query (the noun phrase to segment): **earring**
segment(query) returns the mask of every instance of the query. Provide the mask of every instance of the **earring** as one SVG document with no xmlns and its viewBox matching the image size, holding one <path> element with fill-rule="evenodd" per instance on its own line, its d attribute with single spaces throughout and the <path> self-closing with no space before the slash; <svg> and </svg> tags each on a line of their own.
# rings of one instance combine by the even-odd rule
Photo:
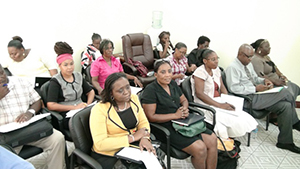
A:
<svg viewBox="0 0 300 169">
<path fill-rule="evenodd" d="M 111 100 L 114 100 L 114 98 L 115 97 L 111 96 Z"/>
<path fill-rule="evenodd" d="M 257 52 L 260 54 L 261 52 L 262 51 Z"/>
<path fill-rule="evenodd" d="M 23 56 L 25 56 L 25 52 L 23 52 Z"/>
</svg>

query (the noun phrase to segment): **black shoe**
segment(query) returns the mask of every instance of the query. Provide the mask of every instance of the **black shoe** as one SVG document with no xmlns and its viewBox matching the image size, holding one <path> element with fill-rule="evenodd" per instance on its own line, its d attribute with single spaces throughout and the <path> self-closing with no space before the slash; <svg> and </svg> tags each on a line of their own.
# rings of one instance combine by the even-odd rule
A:
<svg viewBox="0 0 300 169">
<path fill-rule="evenodd" d="M 277 143 L 276 146 L 277 147 L 279 148 L 288 150 L 293 152 L 296 153 L 300 154 L 300 148 L 295 145 L 294 143 L 290 144 L 287 144 Z"/>
<path fill-rule="evenodd" d="M 299 131 L 300 131 L 300 121 L 299 121 L 293 125 L 293 129 L 295 129 Z"/>
</svg>

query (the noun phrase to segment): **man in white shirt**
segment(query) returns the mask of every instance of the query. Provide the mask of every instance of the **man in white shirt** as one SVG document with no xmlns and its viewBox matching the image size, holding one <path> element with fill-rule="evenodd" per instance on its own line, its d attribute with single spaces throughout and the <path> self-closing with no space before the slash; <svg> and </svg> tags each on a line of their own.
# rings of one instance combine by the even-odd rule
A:
<svg viewBox="0 0 300 169">
<path fill-rule="evenodd" d="M 3 68 L 0 63 L 0 126 L 6 124 L 13 122 L 24 122 L 30 120 L 41 108 L 41 100 L 39 95 L 32 87 L 30 83 L 23 78 L 12 76 L 8 78 L 5 73 Z M 65 140 L 63 135 L 57 130 L 53 129 L 53 134 L 47 137 L 42 138 L 39 140 L 27 144 L 34 146 L 44 149 L 43 150 L 47 155 L 47 164 L 48 168 L 63 169 L 64 164 L 65 146 Z M 22 146 L 13 148 L 18 154 L 21 150 Z"/>
<path fill-rule="evenodd" d="M 279 92 L 275 93 L 261 94 L 254 94 L 254 93 L 267 90 L 274 87 L 273 86 L 272 82 L 267 79 L 262 78 L 258 77 L 251 63 L 251 60 L 254 54 L 253 48 L 247 44 L 243 44 L 239 49 L 237 58 L 233 62 L 226 70 L 226 80 L 229 91 L 236 94 L 248 95 L 248 96 L 252 97 L 252 110 L 267 110 L 276 113 L 278 116 L 278 125 L 280 133 L 279 133 L 276 146 L 279 148 L 286 149 L 296 153 L 300 154 L 300 148 L 296 146 L 293 142 L 293 135 L 292 130 L 293 128 L 300 131 L 300 123 L 296 113 L 295 106 L 295 98 L 288 90 L 284 88 Z M 249 103 L 245 102 L 244 107 L 249 108 Z"/>
</svg>

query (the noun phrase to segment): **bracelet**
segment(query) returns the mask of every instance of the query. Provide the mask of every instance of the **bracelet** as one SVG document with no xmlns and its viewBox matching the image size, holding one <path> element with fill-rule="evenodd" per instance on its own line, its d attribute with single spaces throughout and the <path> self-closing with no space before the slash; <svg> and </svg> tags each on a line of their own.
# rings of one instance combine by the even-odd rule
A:
<svg viewBox="0 0 300 169">
<path fill-rule="evenodd" d="M 151 142 L 151 141 L 150 137 L 146 136 L 145 136 L 141 138 L 146 139 L 150 142 Z"/>
<path fill-rule="evenodd" d="M 135 139 L 133 135 L 132 135 L 129 135 L 132 139 L 134 143 Z"/>
</svg>

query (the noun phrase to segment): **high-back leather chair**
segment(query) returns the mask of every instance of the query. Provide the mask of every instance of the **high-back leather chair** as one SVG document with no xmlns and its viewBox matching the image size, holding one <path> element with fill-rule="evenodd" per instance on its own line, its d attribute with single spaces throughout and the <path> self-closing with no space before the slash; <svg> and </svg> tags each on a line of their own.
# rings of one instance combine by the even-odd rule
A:
<svg viewBox="0 0 300 169">
<path fill-rule="evenodd" d="M 123 54 L 125 61 L 123 64 L 124 70 L 125 72 L 129 74 L 134 75 L 139 79 L 144 86 L 144 87 L 148 84 L 155 80 L 154 76 L 147 77 L 143 77 L 139 76 L 137 71 L 135 67 L 130 64 L 129 64 L 128 60 L 131 59 L 134 61 L 140 61 L 146 67 L 147 67 L 148 71 L 152 71 L 154 62 L 155 62 L 153 52 L 153 48 L 151 42 L 150 36 L 146 34 L 140 33 L 135 33 L 131 34 L 127 34 L 123 36 L 122 37 Z"/>
</svg>

